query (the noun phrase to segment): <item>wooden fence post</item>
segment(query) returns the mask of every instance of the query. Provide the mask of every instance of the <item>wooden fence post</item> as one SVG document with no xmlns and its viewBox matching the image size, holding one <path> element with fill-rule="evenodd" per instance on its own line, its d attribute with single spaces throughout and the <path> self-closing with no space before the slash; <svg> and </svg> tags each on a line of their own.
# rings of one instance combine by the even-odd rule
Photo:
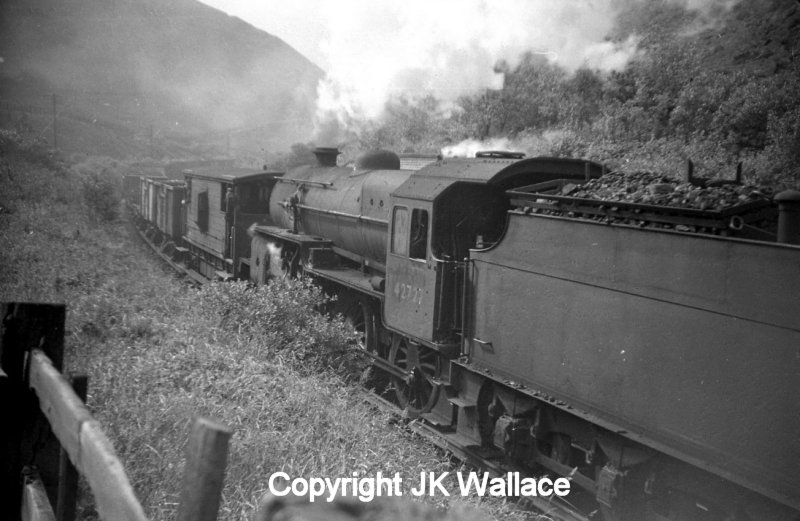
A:
<svg viewBox="0 0 800 521">
<path fill-rule="evenodd" d="M 78 481 L 79 475 L 77 470 L 70 461 L 67 451 L 62 447 L 60 452 L 59 461 L 59 479 L 56 509 L 56 517 L 57 521 L 75 521 L 76 517 L 76 508 L 78 488 Z M 85 375 L 76 375 L 71 378 L 71 384 L 77 396 L 85 403 L 87 394 L 88 382 L 88 377 Z"/>
<path fill-rule="evenodd" d="M 4 427 L 0 431 L 0 519 L 19 520 L 23 486 L 22 481 L 23 464 L 32 463 L 37 466 L 44 481 L 50 485 L 47 491 L 51 501 L 55 499 L 58 478 L 57 457 L 59 446 L 38 406 L 38 401 L 27 385 L 27 368 L 31 349 L 38 348 L 46 352 L 58 369 L 62 367 L 65 307 L 61 305 L 15 303 L 3 303 L 0 309 L 0 368 L 0 415 L 3 419 Z"/>
<path fill-rule="evenodd" d="M 35 470 L 26 467 L 23 471 L 24 477 L 23 495 L 21 499 L 21 516 L 22 521 L 56 521 L 52 506 L 47 496 L 44 485 Z"/>
<path fill-rule="evenodd" d="M 230 428 L 206 418 L 197 418 L 193 425 L 188 447 L 178 514 L 178 521 L 215 521 L 218 513 L 223 485 L 228 449 L 228 443 L 232 433 Z"/>
</svg>

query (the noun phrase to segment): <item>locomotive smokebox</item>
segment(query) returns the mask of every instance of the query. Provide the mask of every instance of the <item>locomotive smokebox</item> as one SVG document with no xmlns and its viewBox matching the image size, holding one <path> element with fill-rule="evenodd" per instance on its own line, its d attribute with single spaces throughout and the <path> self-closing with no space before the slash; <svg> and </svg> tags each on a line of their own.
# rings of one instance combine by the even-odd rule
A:
<svg viewBox="0 0 800 521">
<path fill-rule="evenodd" d="M 778 238 L 778 242 L 792 244 L 800 244 L 800 191 L 794 190 L 787 190 L 778 194 L 775 199 L 779 207 Z"/>
<path fill-rule="evenodd" d="M 337 165 L 337 158 L 340 153 L 338 149 L 334 147 L 316 147 L 313 151 L 317 159 L 319 166 L 326 167 L 333 167 Z"/>
</svg>

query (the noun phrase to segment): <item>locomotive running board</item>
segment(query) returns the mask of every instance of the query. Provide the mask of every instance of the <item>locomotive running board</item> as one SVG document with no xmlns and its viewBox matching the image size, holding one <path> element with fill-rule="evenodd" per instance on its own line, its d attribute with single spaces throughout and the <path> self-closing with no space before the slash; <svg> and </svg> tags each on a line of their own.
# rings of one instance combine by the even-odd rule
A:
<svg viewBox="0 0 800 521">
<path fill-rule="evenodd" d="M 374 289 L 369 281 L 361 271 L 349 268 L 324 269 L 307 266 L 305 268 L 306 273 L 337 283 L 355 290 L 366 295 L 383 300 L 384 294 Z"/>
</svg>

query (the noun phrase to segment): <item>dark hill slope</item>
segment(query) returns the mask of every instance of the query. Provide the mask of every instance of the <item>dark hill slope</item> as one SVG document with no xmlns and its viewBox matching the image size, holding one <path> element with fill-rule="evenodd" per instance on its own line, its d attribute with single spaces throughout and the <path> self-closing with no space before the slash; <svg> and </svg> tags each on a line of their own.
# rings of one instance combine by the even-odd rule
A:
<svg viewBox="0 0 800 521">
<path fill-rule="evenodd" d="M 726 66 L 734 68 L 743 68 L 753 74 L 764 76 L 783 73 L 798 74 L 798 53 L 800 53 L 800 3 L 796 0 L 762 0 L 755 2 L 739 1 L 724 17 L 724 26 L 706 31 L 699 38 L 699 45 L 706 49 L 706 64 L 711 67 L 718 66 Z"/>
<path fill-rule="evenodd" d="M 51 108 L 51 93 L 56 92 L 60 118 L 102 122 L 108 129 L 114 125 L 125 126 L 144 142 L 177 134 L 195 136 L 216 132 L 212 137 L 246 134 L 248 129 L 259 133 L 272 147 L 308 138 L 317 83 L 323 72 L 281 40 L 193 0 L 4 0 L 0 5 L 0 86 L 6 109 L 22 105 Z"/>
<path fill-rule="evenodd" d="M 661 53 L 680 44 L 686 50 L 691 49 L 698 59 L 702 67 L 718 71 L 731 71 L 744 69 L 753 74 L 764 76 L 787 71 L 797 74 L 797 56 L 800 51 L 800 0 L 760 0 L 756 1 L 738 0 L 725 7 L 721 5 L 702 11 L 686 9 L 677 2 L 658 0 L 636 3 L 619 15 L 615 28 L 610 36 L 615 40 L 623 40 L 632 34 L 638 36 L 640 49 L 648 53 Z"/>
</svg>

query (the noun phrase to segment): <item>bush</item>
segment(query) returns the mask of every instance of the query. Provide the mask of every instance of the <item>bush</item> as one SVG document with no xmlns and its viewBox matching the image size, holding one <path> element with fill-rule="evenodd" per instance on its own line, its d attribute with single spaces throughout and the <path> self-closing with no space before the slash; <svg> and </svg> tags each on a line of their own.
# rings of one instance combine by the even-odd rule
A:
<svg viewBox="0 0 800 521">
<path fill-rule="evenodd" d="M 302 371 L 345 367 L 361 352 L 355 348 L 355 333 L 340 320 L 330 320 L 319 312 L 331 301 L 310 279 L 275 279 L 265 286 L 253 286 L 246 282 L 214 283 L 204 286 L 201 292 L 201 308 L 212 319 L 219 320 L 219 327 L 238 336 L 250 346 L 256 346 L 267 354 L 276 355 Z"/>
<path fill-rule="evenodd" d="M 96 219 L 105 222 L 115 221 L 119 215 L 120 196 L 122 181 L 122 173 L 126 167 L 118 161 L 107 157 L 97 156 L 84 157 L 81 162 L 74 164 L 71 168 L 81 179 L 83 200 L 85 206 Z"/>
<path fill-rule="evenodd" d="M 14 130 L 0 129 L 0 156 L 17 156 L 26 160 L 30 163 L 48 168 L 58 174 L 63 175 L 66 170 L 66 166 L 65 162 L 58 152 L 50 149 L 45 141 L 37 138 L 32 138 L 26 137 Z"/>
<path fill-rule="evenodd" d="M 95 217 L 102 221 L 114 221 L 118 217 L 120 201 L 115 185 L 108 176 L 93 172 L 82 178 L 82 187 L 83 199 L 86 206 Z"/>
</svg>

